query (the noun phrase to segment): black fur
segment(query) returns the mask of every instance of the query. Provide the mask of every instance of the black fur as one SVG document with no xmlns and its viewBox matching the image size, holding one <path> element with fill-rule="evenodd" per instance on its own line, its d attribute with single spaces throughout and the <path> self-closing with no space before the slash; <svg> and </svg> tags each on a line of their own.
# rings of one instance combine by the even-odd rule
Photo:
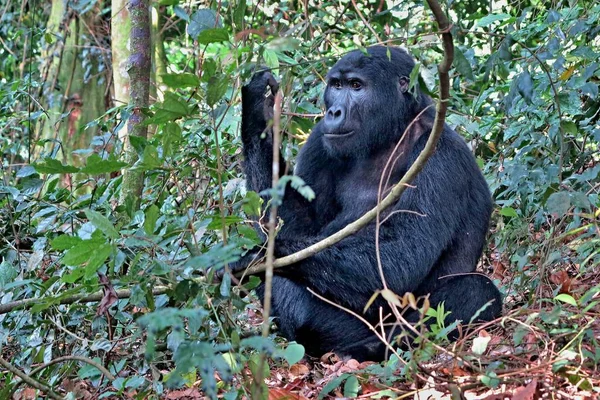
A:
<svg viewBox="0 0 600 400">
<path fill-rule="evenodd" d="M 292 189 L 287 189 L 278 214 L 285 222 L 277 237 L 275 255 L 281 257 L 298 251 L 346 226 L 376 205 L 381 174 L 394 148 L 409 125 L 422 110 L 427 109 L 409 130 L 396 154 L 388 188 L 400 179 L 422 150 L 429 135 L 434 117 L 431 99 L 417 91 L 416 95 L 407 90 L 407 80 L 414 66 L 413 58 L 400 49 L 377 46 L 368 49 L 368 55 L 356 50 L 342 58 L 329 72 L 325 94 L 326 116 L 316 126 L 299 154 L 295 171 L 316 193 L 316 198 L 309 202 Z M 487 301 L 493 303 L 479 315 L 479 320 L 491 320 L 501 313 L 501 295 L 489 278 L 473 273 L 483 248 L 492 206 L 489 189 L 471 153 L 462 138 L 446 125 L 435 153 L 393 209 L 382 215 L 382 219 L 395 211 L 380 228 L 380 246 L 381 261 L 389 288 L 399 295 L 409 292 L 419 295 L 429 294 L 433 306 L 445 301 L 445 309 L 452 312 L 447 321 L 461 320 L 467 322 Z M 373 222 L 366 228 L 308 259 L 277 270 L 273 283 L 273 312 L 282 335 L 305 346 L 309 354 L 317 355 L 330 351 L 360 359 L 381 360 L 386 349 L 365 325 L 353 316 L 314 297 L 307 291 L 306 286 L 334 302 L 360 314 L 373 293 L 382 287 L 376 260 L 375 227 Z M 242 92 L 243 102 L 242 133 L 248 188 L 260 193 L 271 186 L 272 142 L 267 125 L 273 98 L 264 96 L 267 85 L 275 89 L 277 84 L 269 72 L 256 74 Z M 364 316 L 372 323 L 378 323 L 380 306 L 385 306 L 384 301 L 377 301 Z M 417 312 L 405 314 L 409 320 L 417 320 Z"/>
</svg>

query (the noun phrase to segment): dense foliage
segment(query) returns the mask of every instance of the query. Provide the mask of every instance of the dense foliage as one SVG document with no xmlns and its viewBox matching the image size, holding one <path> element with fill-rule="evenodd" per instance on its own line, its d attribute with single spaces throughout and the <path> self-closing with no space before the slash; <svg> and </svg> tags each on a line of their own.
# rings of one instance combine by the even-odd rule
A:
<svg viewBox="0 0 600 400">
<path fill-rule="evenodd" d="M 259 282 L 254 276 L 242 288 L 227 278 L 215 285 L 203 278 L 207 269 L 231 262 L 261 242 L 247 220 L 260 210 L 260 196 L 245 189 L 240 166 L 240 89 L 258 65 L 268 65 L 280 79 L 283 92 L 284 155 L 291 162 L 322 110 L 323 75 L 342 53 L 378 42 L 405 46 L 417 60 L 423 88 L 436 98 L 436 72 L 441 46 L 429 10 L 419 2 L 368 1 L 284 2 L 185 2 L 166 0 L 155 3 L 168 73 L 158 76 L 152 106 L 144 111 L 152 136 L 131 139 L 140 160 L 133 165 L 125 163 L 118 133 L 132 111 L 127 105 L 107 103 L 105 115 L 72 128 L 71 135 L 94 134 L 84 147 L 69 147 L 57 137 L 42 136 L 43 131 L 69 125 L 77 109 L 64 98 L 57 100 L 52 68 L 69 33 L 51 35 L 46 24 L 51 10 L 45 2 L 31 0 L 22 4 L 8 1 L 0 7 L 0 145 L 3 179 L 0 183 L 0 357 L 58 391 L 85 391 L 73 382 L 86 382 L 85 390 L 97 397 L 122 396 L 159 398 L 170 388 L 199 387 L 204 396 L 234 398 L 254 391 L 252 377 L 295 364 L 304 356 L 302 346 L 284 343 L 274 335 L 260 338 L 260 307 L 247 292 Z M 461 346 L 449 346 L 443 330 L 429 333 L 429 340 L 382 365 L 361 366 L 360 372 L 340 371 L 322 391 L 321 397 L 339 388 L 346 398 L 370 391 L 376 396 L 399 396 L 416 380 L 422 388 L 433 363 L 449 362 L 439 357 L 444 346 L 462 358 L 438 383 L 446 390 L 460 380 L 478 391 L 546 376 L 565 393 L 600 390 L 596 365 L 600 360 L 597 268 L 600 263 L 600 5 L 595 1 L 491 3 L 476 0 L 446 3 L 456 46 L 448 123 L 467 139 L 484 172 L 495 198 L 494 226 L 481 270 L 492 275 L 503 292 L 507 317 Z M 104 32 L 81 29 L 89 50 L 78 54 L 82 68 L 110 80 L 110 37 Z M 123 167 L 146 172 L 140 208 L 133 202 L 119 203 Z M 110 19 L 111 11 L 106 1 L 69 1 L 69 18 Z M 23 387 L 15 373 L 0 366 L 0 399 Z M 93 363 L 73 359 L 51 362 L 65 356 L 83 356 Z M 104 366 L 117 378 L 111 381 L 94 363 Z M 30 301 L 3 309 L 12 302 L 26 299 Z M 277 386 L 273 373 L 268 385 Z M 260 363 L 266 352 L 269 364 Z"/>
</svg>

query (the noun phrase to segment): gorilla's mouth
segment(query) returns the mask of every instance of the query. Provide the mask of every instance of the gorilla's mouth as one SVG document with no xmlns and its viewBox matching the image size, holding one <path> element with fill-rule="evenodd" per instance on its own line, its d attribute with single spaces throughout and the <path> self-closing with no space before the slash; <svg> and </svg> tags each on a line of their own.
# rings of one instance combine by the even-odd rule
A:
<svg viewBox="0 0 600 400">
<path fill-rule="evenodd" d="M 325 137 L 329 139 L 330 138 L 347 138 L 354 134 L 354 131 L 346 131 L 348 132 L 332 133 L 328 134 L 324 134 Z"/>
</svg>

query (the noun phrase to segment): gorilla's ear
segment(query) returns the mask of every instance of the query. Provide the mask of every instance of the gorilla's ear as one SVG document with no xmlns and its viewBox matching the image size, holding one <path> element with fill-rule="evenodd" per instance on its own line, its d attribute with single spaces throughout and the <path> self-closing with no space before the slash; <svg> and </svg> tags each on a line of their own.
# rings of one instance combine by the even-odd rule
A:
<svg viewBox="0 0 600 400">
<path fill-rule="evenodd" d="M 408 91 L 410 83 L 410 79 L 409 78 L 405 76 L 401 76 L 399 79 L 399 86 L 400 92 L 404 94 L 405 93 Z"/>
</svg>

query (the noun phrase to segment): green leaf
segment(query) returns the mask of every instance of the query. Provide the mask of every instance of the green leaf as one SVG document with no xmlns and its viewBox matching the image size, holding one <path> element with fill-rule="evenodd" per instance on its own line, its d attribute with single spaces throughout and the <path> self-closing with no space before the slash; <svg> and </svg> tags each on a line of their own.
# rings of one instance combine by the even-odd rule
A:
<svg viewBox="0 0 600 400">
<path fill-rule="evenodd" d="M 343 393 L 344 397 L 349 398 L 356 398 L 360 389 L 360 385 L 358 380 L 356 376 L 352 375 L 353 376 L 349 376 L 344 385 L 344 389 Z"/>
<path fill-rule="evenodd" d="M 569 193 L 565 192 L 556 192 L 549 196 L 546 205 L 548 212 L 558 217 L 564 216 L 568 211 L 570 207 L 571 203 Z"/>
<path fill-rule="evenodd" d="M 72 166 L 68 165 L 64 165 L 59 161 L 55 159 L 50 158 L 46 158 L 40 163 L 34 163 L 33 166 L 38 173 L 49 174 L 54 174 L 75 173 L 79 172 L 79 168 Z"/>
<path fill-rule="evenodd" d="M 252 227 L 242 224 L 238 224 L 237 229 L 238 233 L 243 237 L 253 242 L 255 245 L 260 243 L 261 242 L 257 233 Z"/>
<path fill-rule="evenodd" d="M 561 302 L 574 306 L 577 306 L 577 302 L 576 301 L 571 295 L 564 293 L 560 293 L 562 294 L 558 294 L 554 299 Z"/>
<path fill-rule="evenodd" d="M 419 87 L 420 67 L 420 63 L 417 62 L 411 71 L 411 72 L 409 76 L 409 86 L 408 90 L 414 95 L 416 94 L 416 91 Z"/>
<path fill-rule="evenodd" d="M 243 201 L 242 208 L 244 212 L 247 216 L 260 216 L 261 210 L 261 206 L 263 201 L 259 194 L 253 191 L 248 191 Z"/>
<path fill-rule="evenodd" d="M 51 240 L 51 245 L 52 249 L 57 250 L 67 250 L 71 248 L 80 243 L 82 239 L 76 236 L 64 234 L 57 237 Z"/>
<path fill-rule="evenodd" d="M 116 239 L 120 236 L 114 225 L 108 218 L 97 212 L 89 209 L 86 209 L 85 213 L 88 219 L 92 224 L 109 238 Z"/>
<path fill-rule="evenodd" d="M 119 171 L 127 165 L 127 163 L 115 160 L 103 160 L 99 155 L 94 153 L 87 160 L 85 167 L 81 168 L 81 172 L 86 173 L 92 175 L 105 174 Z"/>
<path fill-rule="evenodd" d="M 515 209 L 511 207 L 505 207 L 500 210 L 500 214 L 503 216 L 510 217 L 518 217 L 518 215 Z"/>
<path fill-rule="evenodd" d="M 490 25 L 494 22 L 499 21 L 504 21 L 511 18 L 512 17 L 508 14 L 501 13 L 503 14 L 490 14 L 478 20 L 476 24 L 477 27 L 485 27 Z"/>
<path fill-rule="evenodd" d="M 500 385 L 500 381 L 497 376 L 497 374 L 493 371 L 488 371 L 486 375 L 480 376 L 480 379 L 483 384 L 491 388 L 495 388 L 499 386 Z"/>
<path fill-rule="evenodd" d="M 181 100 L 179 96 L 172 92 L 165 92 L 165 99 L 162 104 L 156 107 L 154 116 L 145 120 L 144 123 L 148 125 L 153 124 L 158 124 L 176 120 L 182 117 L 190 115 L 190 110 L 187 103 Z"/>
<path fill-rule="evenodd" d="M 220 288 L 219 288 L 221 296 L 227 299 L 230 295 L 231 285 L 231 277 L 229 273 L 224 273 L 223 278 L 221 281 Z"/>
<path fill-rule="evenodd" d="M 233 215 L 223 217 L 222 219 L 220 215 L 217 215 L 213 217 L 211 221 L 207 227 L 208 230 L 213 229 L 218 230 L 222 228 L 223 224 L 226 226 L 229 226 L 236 223 L 243 221 L 241 217 Z"/>
<path fill-rule="evenodd" d="M 64 265 L 73 266 L 80 266 L 86 262 L 90 257 L 92 252 L 96 249 L 98 245 L 103 244 L 97 240 L 84 240 L 66 252 L 61 261 Z"/>
<path fill-rule="evenodd" d="M 142 155 L 144 150 L 148 143 L 148 141 L 146 138 L 138 136 L 129 136 L 128 138 L 131 145 L 135 150 L 138 155 L 140 156 Z"/>
<path fill-rule="evenodd" d="M 243 22 L 246 9 L 246 0 L 239 0 L 236 7 L 234 11 L 233 18 L 234 25 L 238 28 L 240 28 L 243 26 Z M 240 32 L 241 29 L 236 30 Z"/>
<path fill-rule="evenodd" d="M 304 357 L 305 353 L 305 349 L 303 345 L 293 342 L 292 342 L 288 344 L 288 346 L 283 353 L 283 357 L 287 362 L 289 366 L 293 365 L 300 361 Z"/>
<path fill-rule="evenodd" d="M 200 84 L 200 80 L 195 74 L 189 73 L 180 73 L 178 74 L 165 74 L 161 75 L 163 83 L 172 88 L 179 88 L 198 87 Z"/>
<path fill-rule="evenodd" d="M 0 264 L 0 291 L 4 289 L 6 285 L 14 281 L 17 277 L 19 273 L 12 263 L 3 260 Z"/>
<path fill-rule="evenodd" d="M 326 397 L 329 393 L 340 386 L 344 380 L 346 380 L 350 375 L 345 373 L 333 379 L 326 385 L 325 385 L 321 391 L 318 396 L 318 399 L 322 399 Z"/>
<path fill-rule="evenodd" d="M 570 121 L 564 121 L 564 120 L 560 122 L 561 128 L 567 133 L 569 133 L 575 135 L 578 133 L 577 126 L 574 122 Z"/>
<path fill-rule="evenodd" d="M 153 203 L 151 206 L 147 208 L 145 212 L 144 229 L 147 235 L 153 235 L 155 228 L 156 223 L 158 219 L 159 213 L 159 208 Z"/>
<path fill-rule="evenodd" d="M 474 76 L 471 65 L 460 48 L 455 45 L 454 57 L 454 61 L 453 63 L 456 70 L 463 76 L 472 82 L 474 80 Z"/>
<path fill-rule="evenodd" d="M 171 156 L 176 148 L 176 144 L 182 140 L 182 136 L 181 129 L 178 124 L 170 122 L 165 125 L 162 132 L 162 141 L 164 153 L 165 157 Z"/>
<path fill-rule="evenodd" d="M 144 169 L 148 170 L 157 169 L 161 167 L 162 163 L 159 157 L 158 151 L 155 146 L 151 145 L 147 145 L 142 156 L 142 165 Z"/>
<path fill-rule="evenodd" d="M 224 42 L 229 40 L 229 34 L 226 28 L 216 28 L 214 29 L 207 29 L 203 31 L 198 35 L 197 39 L 198 43 L 205 45 L 212 43 Z"/>
<path fill-rule="evenodd" d="M 98 246 L 93 250 L 85 269 L 84 275 L 85 279 L 90 279 L 95 275 L 97 271 L 103 264 L 113 251 L 113 246 L 109 244 L 104 244 L 99 246 Z"/>
<path fill-rule="evenodd" d="M 313 190 L 298 176 L 294 175 L 286 175 L 281 178 L 279 182 L 279 186 L 284 187 L 289 182 L 291 187 L 294 189 L 310 202 L 315 198 L 315 194 Z"/>
<path fill-rule="evenodd" d="M 266 48 L 263 52 L 263 56 L 265 63 L 270 69 L 275 70 L 279 68 L 279 60 L 275 51 L 267 49 Z M 273 73 L 276 74 L 276 72 Z"/>
<path fill-rule="evenodd" d="M 206 103 L 211 107 L 212 107 L 223 97 L 227 90 L 229 86 L 229 81 L 226 76 L 214 76 L 209 79 L 207 87 Z"/>
<path fill-rule="evenodd" d="M 215 11 L 210 9 L 198 9 L 190 18 L 189 23 L 187 28 L 187 32 L 191 37 L 195 39 L 202 32 L 219 26 L 217 19 L 217 15 Z"/>
<path fill-rule="evenodd" d="M 517 77 L 517 88 L 520 95 L 524 98 L 527 103 L 531 103 L 533 90 L 533 81 L 530 72 L 526 70 Z"/>
</svg>

